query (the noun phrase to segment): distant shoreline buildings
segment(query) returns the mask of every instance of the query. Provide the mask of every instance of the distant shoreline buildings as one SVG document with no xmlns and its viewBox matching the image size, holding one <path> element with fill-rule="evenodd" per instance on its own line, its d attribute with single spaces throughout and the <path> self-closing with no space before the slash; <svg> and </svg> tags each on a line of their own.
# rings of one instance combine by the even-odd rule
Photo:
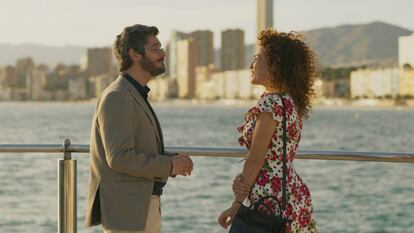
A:
<svg viewBox="0 0 414 233">
<path fill-rule="evenodd" d="M 149 86 L 152 90 L 149 95 L 151 99 L 157 101 L 174 98 L 214 100 L 219 99 L 250 99 L 255 98 L 262 93 L 263 89 L 250 84 L 250 71 L 244 68 L 244 32 L 240 29 L 229 29 L 222 32 L 222 38 L 221 61 L 219 67 L 215 66 L 213 38 L 213 32 L 207 30 L 188 33 L 174 31 L 170 41 L 167 46 L 166 73 L 150 82 Z M 111 48 L 92 48 L 87 50 L 81 60 L 80 66 L 59 64 L 52 68 L 42 64 L 37 64 L 30 58 L 24 58 L 17 60 L 15 66 L 0 67 L 0 100 L 7 101 L 70 101 L 85 100 L 98 97 L 102 92 L 117 76 L 118 71 L 113 59 L 113 53 Z M 324 71 L 315 86 L 321 99 L 338 98 L 361 99 L 414 99 L 414 35 L 399 37 L 399 65 L 384 67 L 364 67 L 349 69 L 349 73 L 345 74 L 339 69 L 335 70 L 345 76 L 341 79 L 329 78 Z"/>
<path fill-rule="evenodd" d="M 394 67 L 365 68 L 361 68 L 355 71 L 351 72 L 350 77 L 351 88 L 350 91 L 351 98 L 356 99 L 364 98 L 408 99 L 414 98 L 414 34 L 407 36 L 403 36 L 399 38 L 398 61 L 398 66 Z"/>
<path fill-rule="evenodd" d="M 263 92 L 263 88 L 250 85 L 251 73 L 246 67 L 245 54 L 245 35 L 243 30 L 238 28 L 221 31 L 221 45 L 219 58 L 215 56 L 213 32 L 208 30 L 198 30 L 187 33 L 173 30 L 169 41 L 166 46 L 166 73 L 149 82 L 151 100 L 158 101 L 174 98 L 210 100 L 223 99 L 250 99 L 255 98 Z M 107 86 L 117 77 L 118 71 L 113 59 L 113 53 L 111 48 L 89 48 L 81 59 L 80 66 L 59 64 L 52 68 L 42 64 L 37 64 L 30 58 L 22 58 L 16 61 L 16 66 L 0 67 L 0 100 L 11 101 L 70 101 L 85 100 L 98 97 Z M 360 99 L 401 99 L 414 98 L 414 35 L 399 37 L 398 59 L 400 64 L 395 67 L 346 68 L 342 69 L 324 68 L 315 85 L 321 99 L 337 98 Z M 259 32 L 268 27 L 273 27 L 273 0 L 257 0 L 257 31 Z"/>
<path fill-rule="evenodd" d="M 88 49 L 81 61 L 81 66 L 73 65 L 69 66 L 62 64 L 55 65 L 52 70 L 47 66 L 43 64 L 36 65 L 31 58 L 23 58 L 16 61 L 16 66 L 7 66 L 0 70 L 0 100 L 13 101 L 23 101 L 27 100 L 36 101 L 67 101 L 84 100 L 98 96 L 105 87 L 113 80 L 116 75 L 116 68 L 113 63 L 112 56 L 112 50 L 109 48 L 95 48 Z"/>
</svg>

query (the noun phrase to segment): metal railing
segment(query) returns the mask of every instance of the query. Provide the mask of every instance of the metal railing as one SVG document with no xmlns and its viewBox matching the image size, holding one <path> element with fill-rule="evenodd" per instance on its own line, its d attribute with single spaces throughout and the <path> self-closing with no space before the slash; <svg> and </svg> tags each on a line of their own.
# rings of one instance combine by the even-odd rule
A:
<svg viewBox="0 0 414 233">
<path fill-rule="evenodd" d="M 53 144 L 0 144 L 0 153 L 63 153 L 63 159 L 58 160 L 58 233 L 77 233 L 77 161 L 71 157 L 71 153 L 89 153 L 89 145 L 81 145 L 71 144 L 70 139 L 65 139 L 63 145 Z M 385 162 L 410 163 L 414 163 L 414 153 L 406 153 L 394 152 L 390 153 L 382 152 L 366 152 L 344 151 L 328 151 L 306 150 L 299 150 L 295 158 L 302 159 L 327 160 L 356 161 Z M 192 156 L 223 157 L 245 157 L 247 152 L 245 149 L 229 148 L 185 147 L 165 147 L 168 152 L 188 154 Z"/>
</svg>

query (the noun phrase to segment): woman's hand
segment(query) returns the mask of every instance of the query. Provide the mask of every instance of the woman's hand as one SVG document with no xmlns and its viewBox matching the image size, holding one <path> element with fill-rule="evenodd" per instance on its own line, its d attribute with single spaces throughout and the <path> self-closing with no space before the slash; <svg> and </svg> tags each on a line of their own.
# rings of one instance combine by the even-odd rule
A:
<svg viewBox="0 0 414 233">
<path fill-rule="evenodd" d="M 231 207 L 223 211 L 218 218 L 218 221 L 219 225 L 225 229 L 227 229 L 229 225 L 231 225 L 240 206 L 241 205 L 235 204 L 234 203 Z"/>
<path fill-rule="evenodd" d="M 233 181 L 232 190 L 237 200 L 241 202 L 246 198 L 250 191 L 251 187 L 248 185 L 242 182 L 242 176 L 240 173 L 238 176 L 237 175 Z"/>
</svg>

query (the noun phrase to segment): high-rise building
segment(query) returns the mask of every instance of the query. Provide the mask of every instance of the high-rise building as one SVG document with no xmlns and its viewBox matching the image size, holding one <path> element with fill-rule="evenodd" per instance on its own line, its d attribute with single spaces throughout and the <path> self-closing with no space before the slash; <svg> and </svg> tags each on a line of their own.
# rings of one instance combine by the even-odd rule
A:
<svg viewBox="0 0 414 233">
<path fill-rule="evenodd" d="M 4 85 L 8 87 L 15 87 L 17 83 L 16 72 L 16 71 L 15 67 L 11 66 L 7 66 L 3 68 L 4 81 Z"/>
<path fill-rule="evenodd" d="M 47 80 L 48 71 L 48 67 L 45 65 L 39 65 L 35 68 L 34 72 L 34 76 L 32 84 L 32 91 L 30 94 L 29 98 L 32 100 L 44 100 L 44 91 L 47 84 L 48 78 Z"/>
<path fill-rule="evenodd" d="M 110 48 L 104 47 L 106 48 L 95 48 L 87 49 L 86 53 L 82 59 L 81 64 L 81 69 L 86 72 L 87 76 L 95 76 L 103 74 L 111 74 L 113 70 L 113 60 L 112 49 Z"/>
<path fill-rule="evenodd" d="M 263 30 L 269 27 L 273 27 L 273 0 L 257 0 L 257 11 L 256 15 L 257 19 L 257 35 Z M 256 42 L 256 47 L 258 46 L 258 42 Z"/>
<path fill-rule="evenodd" d="M 221 36 L 221 70 L 225 71 L 228 70 L 237 70 L 244 69 L 245 65 L 245 53 L 244 36 L 244 32 L 240 29 L 230 29 L 228 30 L 222 31 Z"/>
<path fill-rule="evenodd" d="M 191 37 L 193 37 L 196 43 L 197 51 L 197 58 L 196 65 L 199 66 L 207 66 L 211 64 L 214 64 L 214 59 L 213 32 L 208 30 L 201 31 L 199 30 L 200 31 L 195 31 L 191 33 Z"/>
<path fill-rule="evenodd" d="M 399 37 L 399 66 L 402 67 L 407 64 L 414 68 L 414 32 L 413 34 L 409 36 L 405 36 Z"/>
<path fill-rule="evenodd" d="M 177 63 L 177 43 L 178 41 L 186 39 L 189 35 L 186 33 L 181 32 L 177 31 L 172 31 L 171 38 L 167 46 L 167 52 L 168 56 L 167 59 L 167 65 L 166 74 L 172 78 L 173 79 L 177 78 L 176 77 Z"/>
<path fill-rule="evenodd" d="M 31 86 L 30 85 L 31 80 L 33 76 L 34 67 L 34 63 L 32 59 L 28 57 L 29 58 L 24 58 L 17 60 L 16 65 L 16 86 L 20 88 L 26 88 L 27 85 Z"/>
<path fill-rule="evenodd" d="M 176 78 L 177 66 L 180 66 L 177 62 L 177 41 L 184 40 L 189 38 L 193 38 L 197 51 L 196 66 L 207 66 L 214 63 L 214 46 L 213 42 L 214 40 L 213 36 L 213 32 L 208 30 L 198 30 L 190 33 L 186 33 L 177 31 L 172 31 L 171 39 L 166 47 L 168 57 L 166 63 L 167 67 L 166 74 L 174 79 Z"/>
<path fill-rule="evenodd" d="M 17 80 L 16 79 L 16 69 L 12 66 L 7 66 L 3 68 L 2 89 L 0 93 L 0 98 L 3 100 L 12 100 L 13 94 L 13 90 L 16 85 Z"/>
<path fill-rule="evenodd" d="M 190 38 L 178 41 L 176 44 L 177 48 L 177 62 L 179 65 L 177 66 L 176 75 L 178 87 L 178 97 L 183 98 L 194 98 L 196 90 L 195 73 L 196 62 L 197 54 L 196 42 L 193 38 Z"/>
<path fill-rule="evenodd" d="M 33 83 L 34 71 L 35 65 L 33 61 L 29 56 L 28 58 L 24 58 L 17 60 L 16 65 L 16 89 L 19 94 L 18 94 L 22 99 L 26 99 L 31 96 L 32 91 L 33 87 Z"/>
<path fill-rule="evenodd" d="M 177 31 L 172 31 L 170 40 L 167 45 L 166 48 L 167 57 L 166 62 L 166 70 L 165 74 L 169 77 L 168 82 L 168 92 L 167 96 L 172 97 L 177 97 L 178 95 L 177 73 L 178 62 L 177 61 L 177 42 L 185 39 L 189 36 L 187 35 L 189 34 Z"/>
</svg>

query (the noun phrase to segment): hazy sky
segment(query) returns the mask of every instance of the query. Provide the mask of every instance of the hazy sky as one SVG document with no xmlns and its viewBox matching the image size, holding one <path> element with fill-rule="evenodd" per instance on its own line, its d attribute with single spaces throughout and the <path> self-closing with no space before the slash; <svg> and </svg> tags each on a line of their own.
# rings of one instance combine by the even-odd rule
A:
<svg viewBox="0 0 414 233">
<path fill-rule="evenodd" d="M 69 45 L 75 45 L 92 47 L 97 46 L 106 46 L 112 44 L 115 37 L 125 26 L 138 23 L 158 26 L 161 32 L 159 36 L 162 42 L 166 42 L 173 29 L 186 32 L 198 29 L 208 29 L 215 32 L 215 47 L 219 47 L 220 32 L 225 29 L 232 28 L 240 28 L 245 30 L 245 39 L 249 44 L 255 40 L 256 0 L 0 0 L 0 43 L 10 43 L 14 44 L 31 43 L 56 46 Z M 414 0 L 274 0 L 274 25 L 280 30 L 293 30 L 297 31 L 348 24 L 355 24 L 366 23 L 379 20 L 406 28 L 414 31 Z"/>
</svg>

